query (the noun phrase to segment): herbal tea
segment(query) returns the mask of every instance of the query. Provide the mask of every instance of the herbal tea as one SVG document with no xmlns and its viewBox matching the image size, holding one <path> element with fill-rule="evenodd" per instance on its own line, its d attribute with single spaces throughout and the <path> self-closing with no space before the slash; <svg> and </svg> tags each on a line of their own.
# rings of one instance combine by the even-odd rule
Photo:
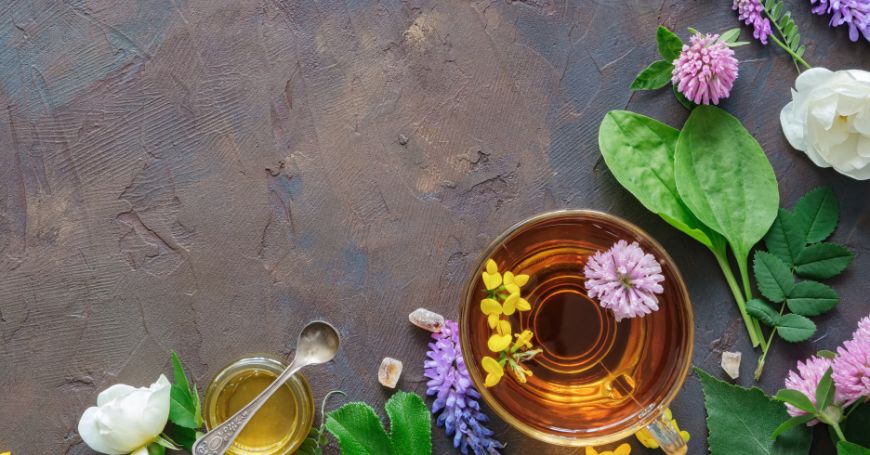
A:
<svg viewBox="0 0 870 455">
<path fill-rule="evenodd" d="M 534 373 L 524 385 L 507 375 L 497 386 L 482 391 L 493 406 L 536 431 L 575 442 L 620 432 L 635 426 L 655 409 L 657 404 L 671 400 L 676 384 L 684 378 L 691 350 L 691 316 L 685 291 L 673 265 L 658 245 L 610 220 L 607 216 L 592 219 L 566 215 L 552 216 L 528 224 L 511 233 L 487 255 L 498 263 L 499 269 L 529 275 L 529 282 L 523 286 L 523 294 L 532 307 L 530 311 L 513 313 L 510 321 L 516 333 L 528 328 L 536 334 L 533 343 L 544 351 L 525 364 Z M 658 296 L 660 310 L 644 317 L 617 321 L 613 315 L 587 296 L 583 269 L 589 256 L 609 248 L 620 239 L 638 242 L 644 250 L 653 254 L 662 264 L 664 293 Z M 484 286 L 479 275 L 469 285 L 466 307 L 463 312 L 469 332 L 467 345 L 475 362 L 466 362 L 475 370 L 482 356 L 490 354 L 486 344 L 491 332 L 478 302 L 484 297 Z"/>
</svg>

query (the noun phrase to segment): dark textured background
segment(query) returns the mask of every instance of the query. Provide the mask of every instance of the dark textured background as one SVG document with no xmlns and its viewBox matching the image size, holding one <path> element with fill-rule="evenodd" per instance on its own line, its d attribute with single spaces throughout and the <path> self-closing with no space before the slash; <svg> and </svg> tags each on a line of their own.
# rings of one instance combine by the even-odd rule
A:
<svg viewBox="0 0 870 455">
<path fill-rule="evenodd" d="M 311 318 L 325 318 L 340 327 L 345 346 L 334 363 L 309 371 L 318 399 L 336 387 L 380 407 L 389 393 L 377 385 L 375 371 L 383 355 L 406 361 L 401 387 L 423 393 L 422 362 L 427 336 L 407 323 L 406 314 L 421 305 L 455 318 L 464 278 L 488 240 L 520 219 L 556 208 L 593 208 L 621 215 L 645 228 L 669 250 L 685 275 L 696 310 L 696 364 L 718 375 L 721 349 L 744 351 L 741 384 L 748 384 L 755 359 L 734 304 L 711 254 L 645 210 L 614 181 L 599 155 L 596 136 L 600 120 L 608 109 L 629 108 L 680 126 L 686 114 L 667 91 L 632 94 L 627 88 L 633 76 L 657 56 L 653 39 L 656 24 L 665 23 L 686 37 L 686 26 L 716 32 L 738 25 L 729 1 L 486 1 L 36 0 L 4 2 L 0 6 L 0 409 L 0 447 L 17 455 L 90 453 L 76 433 L 77 418 L 101 390 L 118 381 L 142 386 L 168 370 L 169 349 L 177 349 L 201 386 L 231 359 L 257 352 L 286 355 L 297 331 Z M 842 218 L 833 240 L 849 245 L 857 257 L 848 272 L 832 282 L 843 298 L 837 310 L 819 318 L 818 340 L 790 347 L 777 342 L 760 386 L 773 392 L 795 360 L 840 343 L 868 311 L 870 240 L 869 186 L 816 167 L 786 144 L 777 119 L 797 72 L 788 57 L 774 46 L 739 48 L 740 76 L 726 108 L 742 120 L 764 147 L 778 175 L 783 203 L 790 204 L 813 186 L 830 183 L 841 200 Z M 811 15 L 809 1 L 790 1 L 814 65 L 869 69 L 870 44 L 848 42 L 846 30 L 828 30 L 826 18 Z M 705 454 L 704 414 L 698 380 L 691 376 L 672 409 L 693 436 L 691 454 Z M 509 445 L 506 454 L 582 454 L 525 439 L 496 420 L 492 426 Z M 435 429 L 435 454 L 452 453 L 441 429 Z M 831 453 L 825 442 L 814 453 Z"/>
</svg>

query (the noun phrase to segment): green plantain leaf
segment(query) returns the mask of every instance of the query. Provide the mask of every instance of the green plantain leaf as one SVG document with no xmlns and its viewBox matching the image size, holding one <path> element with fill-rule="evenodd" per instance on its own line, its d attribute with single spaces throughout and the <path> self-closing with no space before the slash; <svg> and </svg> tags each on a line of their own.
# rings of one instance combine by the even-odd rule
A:
<svg viewBox="0 0 870 455">
<path fill-rule="evenodd" d="M 780 313 L 773 309 L 766 303 L 759 299 L 752 299 L 746 303 L 747 312 L 752 316 L 768 326 L 772 327 L 776 326 L 780 317 Z"/>
<path fill-rule="evenodd" d="M 659 53 L 665 61 L 671 63 L 679 57 L 683 44 L 680 38 L 670 30 L 663 26 L 659 26 L 656 33 L 656 40 Z"/>
<path fill-rule="evenodd" d="M 777 327 L 779 336 L 786 341 L 794 343 L 804 341 L 810 338 L 816 332 L 816 326 L 812 321 L 805 317 L 798 314 L 790 313 L 782 316 L 777 323 Z"/>
<path fill-rule="evenodd" d="M 431 420 L 429 411 L 424 401 L 416 394 L 404 392 L 396 392 L 385 405 L 385 409 L 390 418 L 391 426 L 390 430 L 392 442 L 397 454 L 410 455 L 430 455 L 432 451 L 431 436 Z"/>
<path fill-rule="evenodd" d="M 795 262 L 796 266 L 795 271 L 801 276 L 814 279 L 829 279 L 841 273 L 851 262 L 853 258 L 852 254 L 845 246 L 829 243 L 817 243 L 806 247 L 797 257 Z"/>
<path fill-rule="evenodd" d="M 710 230 L 697 219 L 679 197 L 674 176 L 674 154 L 679 131 L 656 120 L 633 112 L 615 110 L 607 113 L 600 126 L 599 133 L 599 145 L 603 158 L 617 181 L 638 199 L 644 207 L 660 216 L 668 223 L 711 249 L 724 242 L 721 236 Z M 640 167 L 635 163 L 645 163 Z"/>
<path fill-rule="evenodd" d="M 343 455 L 391 455 L 396 454 L 394 447 L 380 420 L 371 407 L 365 403 L 353 402 L 344 405 L 328 414 L 326 425 L 327 430 L 339 441 L 340 450 Z"/>
<path fill-rule="evenodd" d="M 765 244 L 769 252 L 777 256 L 790 266 L 795 264 L 799 255 L 805 246 L 805 239 L 806 233 L 804 229 L 804 225 L 790 212 L 784 209 L 779 209 L 778 214 L 774 222 L 764 238 Z"/>
<path fill-rule="evenodd" d="M 780 403 L 769 398 L 758 388 L 748 389 L 732 385 L 714 378 L 696 367 L 695 371 L 701 381 L 705 399 L 709 437 L 708 442 L 711 455 L 806 455 L 810 449 L 812 434 L 805 426 L 796 426 L 785 431 L 775 440 L 771 439 L 771 435 L 779 425 L 789 419 L 784 406 Z"/>
<path fill-rule="evenodd" d="M 783 302 L 795 286 L 794 278 L 787 264 L 773 254 L 763 251 L 757 251 L 754 258 L 753 267 L 759 291 L 771 302 L 779 303 Z"/>
<path fill-rule="evenodd" d="M 712 106 L 697 106 L 690 114 L 678 138 L 675 155 L 675 178 L 679 195 L 695 216 L 703 223 L 726 238 L 742 271 L 746 270 L 750 249 L 767 233 L 776 217 L 779 204 L 779 193 L 775 175 L 769 161 L 758 143 L 736 118 L 723 110 Z"/>
<path fill-rule="evenodd" d="M 830 187 L 819 187 L 805 194 L 795 205 L 793 211 L 798 220 L 803 224 L 806 235 L 805 243 L 814 243 L 822 241 L 829 237 L 837 226 L 838 220 L 839 207 L 837 199 Z"/>
<path fill-rule="evenodd" d="M 814 316 L 825 313 L 835 307 L 839 301 L 839 297 L 834 289 L 824 284 L 809 280 L 797 283 L 789 294 L 787 300 L 788 308 L 794 313 L 804 316 Z"/>
<path fill-rule="evenodd" d="M 672 63 L 661 60 L 652 63 L 638 74 L 630 86 L 630 90 L 654 90 L 659 89 L 670 83 L 674 67 Z"/>
</svg>

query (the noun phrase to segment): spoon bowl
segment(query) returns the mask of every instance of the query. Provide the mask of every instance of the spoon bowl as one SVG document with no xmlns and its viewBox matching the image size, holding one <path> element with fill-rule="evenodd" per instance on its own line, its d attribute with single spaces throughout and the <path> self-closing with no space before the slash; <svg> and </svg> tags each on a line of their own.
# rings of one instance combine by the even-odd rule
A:
<svg viewBox="0 0 870 455">
<path fill-rule="evenodd" d="M 306 326 L 300 334 L 296 345 L 297 347 L 294 363 L 298 363 L 306 365 L 312 365 L 326 363 L 334 358 L 339 348 L 340 340 L 337 330 L 329 323 L 322 321 L 313 321 Z"/>
</svg>

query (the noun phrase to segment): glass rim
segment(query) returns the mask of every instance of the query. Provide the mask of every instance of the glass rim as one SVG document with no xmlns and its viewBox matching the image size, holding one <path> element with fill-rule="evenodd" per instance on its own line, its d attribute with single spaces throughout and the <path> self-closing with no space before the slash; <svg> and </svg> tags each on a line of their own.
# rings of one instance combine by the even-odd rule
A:
<svg viewBox="0 0 870 455">
<path fill-rule="evenodd" d="M 461 352 L 471 379 L 483 400 L 497 416 L 522 433 L 539 441 L 561 446 L 598 446 L 618 441 L 630 436 L 654 422 L 664 411 L 676 397 L 682 388 L 688 375 L 694 348 L 694 317 L 692 305 L 685 283 L 676 263 L 660 243 L 638 226 L 618 216 L 600 211 L 588 209 L 564 209 L 540 213 L 516 223 L 493 239 L 478 258 L 467 278 L 461 304 L 459 325 Z M 682 365 L 671 388 L 659 402 L 639 411 L 640 417 L 635 423 L 622 430 L 609 434 L 587 438 L 581 438 L 574 435 L 560 435 L 546 432 L 535 428 L 509 413 L 484 385 L 481 371 L 472 355 L 470 336 L 469 312 L 473 298 L 478 290 L 474 284 L 487 259 L 510 237 L 525 228 L 535 223 L 567 215 L 571 217 L 605 220 L 614 223 L 638 236 L 658 250 L 662 258 L 668 262 L 673 272 L 680 295 L 683 308 L 688 320 L 686 329 L 687 349 L 682 361 Z"/>
</svg>

